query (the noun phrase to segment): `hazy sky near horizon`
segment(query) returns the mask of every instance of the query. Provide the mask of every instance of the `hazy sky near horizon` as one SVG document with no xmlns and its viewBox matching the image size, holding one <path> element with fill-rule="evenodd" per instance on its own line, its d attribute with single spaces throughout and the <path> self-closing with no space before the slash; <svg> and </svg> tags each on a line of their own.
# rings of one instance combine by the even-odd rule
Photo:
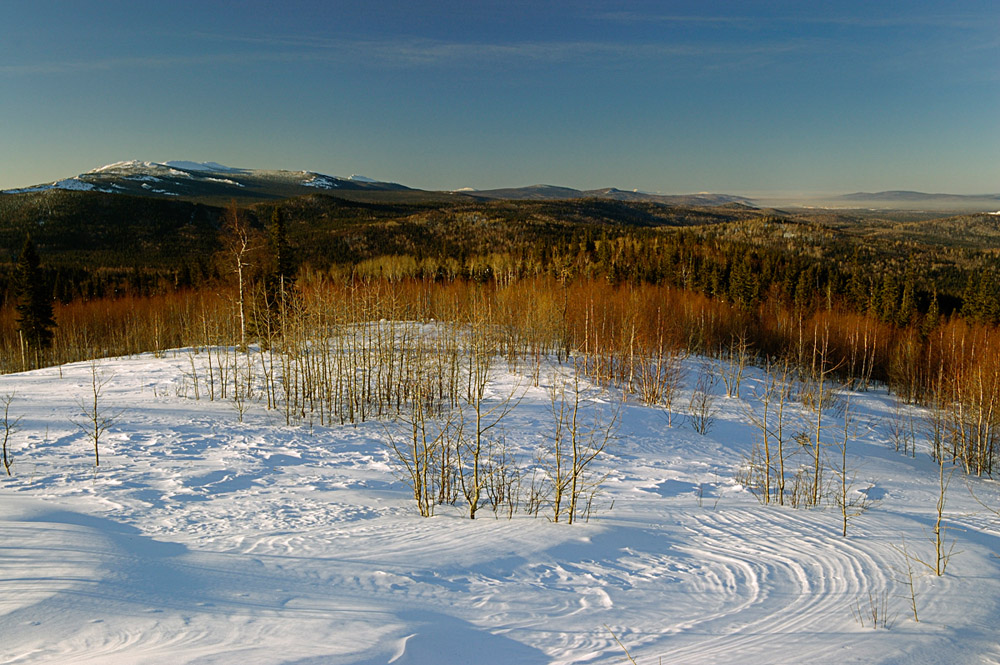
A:
<svg viewBox="0 0 1000 665">
<path fill-rule="evenodd" d="M 238 167 L 311 170 L 334 175 L 361 174 L 425 189 L 490 188 L 546 183 L 586 189 L 607 186 L 667 193 L 706 191 L 750 194 L 905 189 L 967 193 L 1000 193 L 1000 6 L 994 1 L 765 2 L 548 0 L 491 2 L 436 0 L 163 2 L 46 0 L 2 0 L 0 30 L 0 188 L 14 188 L 68 177 L 108 163 L 126 159 L 215 161 Z"/>
</svg>

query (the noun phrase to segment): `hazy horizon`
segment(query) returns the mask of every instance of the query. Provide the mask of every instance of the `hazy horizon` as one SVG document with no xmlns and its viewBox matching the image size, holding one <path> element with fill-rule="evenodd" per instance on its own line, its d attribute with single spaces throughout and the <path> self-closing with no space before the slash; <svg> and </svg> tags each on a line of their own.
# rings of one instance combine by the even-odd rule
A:
<svg viewBox="0 0 1000 665">
<path fill-rule="evenodd" d="M 695 3 L 574 1 L 485 3 L 376 1 L 363 5 L 341 2 L 135 4 L 112 0 L 93 5 L 55 0 L 9 3 L 0 33 L 0 119 L 0 190 L 65 179 L 107 163 L 130 159 L 211 161 L 248 168 L 307 170 L 342 176 L 358 174 L 428 190 L 495 189 L 543 183 L 585 190 L 606 187 L 673 194 L 707 191 L 756 197 L 829 195 L 896 190 L 975 195 L 1000 192 L 1000 72 L 1000 10 L 991 2 L 840 3 L 807 7 L 795 2 Z"/>
</svg>

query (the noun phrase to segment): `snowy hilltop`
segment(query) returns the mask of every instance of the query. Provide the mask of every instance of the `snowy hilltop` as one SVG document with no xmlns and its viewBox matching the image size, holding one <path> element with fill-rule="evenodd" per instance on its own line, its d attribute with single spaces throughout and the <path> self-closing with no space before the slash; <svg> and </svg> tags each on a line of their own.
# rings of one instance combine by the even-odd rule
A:
<svg viewBox="0 0 1000 665">
<path fill-rule="evenodd" d="M 263 170 L 230 167 L 214 162 L 172 161 L 159 162 L 128 160 L 104 165 L 73 177 L 25 188 L 5 190 L 7 194 L 42 192 L 54 190 L 90 191 L 99 193 L 195 199 L 266 199 L 311 194 L 317 190 L 372 191 L 392 191 L 407 190 L 403 186 L 356 175 L 348 177 L 330 176 L 309 171 Z"/>
</svg>

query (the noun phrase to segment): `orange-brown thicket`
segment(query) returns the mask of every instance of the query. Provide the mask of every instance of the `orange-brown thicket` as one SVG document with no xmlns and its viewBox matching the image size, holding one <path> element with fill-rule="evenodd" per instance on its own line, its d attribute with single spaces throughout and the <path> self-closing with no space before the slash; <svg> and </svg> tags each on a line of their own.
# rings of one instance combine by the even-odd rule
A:
<svg viewBox="0 0 1000 665">
<path fill-rule="evenodd" d="M 577 281 L 564 289 L 567 347 L 583 355 L 583 370 L 595 380 L 621 387 L 632 392 L 656 390 L 649 382 L 652 374 L 658 375 L 667 358 L 681 350 L 712 354 L 743 332 L 748 323 L 745 316 L 727 303 L 696 293 L 666 286 L 644 285 L 613 285 L 599 279 Z"/>
<path fill-rule="evenodd" d="M 926 366 L 926 341 L 913 330 L 900 330 L 874 317 L 836 309 L 802 312 L 771 297 L 752 312 L 693 291 L 661 285 L 612 284 L 601 278 L 567 281 L 541 276 L 505 282 L 437 281 L 427 279 L 331 278 L 320 273 L 307 273 L 298 280 L 298 306 L 311 324 L 354 323 L 366 320 L 433 320 L 467 323 L 476 320 L 499 328 L 502 352 L 512 359 L 553 354 L 564 357 L 572 351 L 585 355 L 585 368 L 594 378 L 633 388 L 644 364 L 680 350 L 722 356 L 738 339 L 757 357 L 787 356 L 806 368 L 820 330 L 829 339 L 829 354 L 839 376 L 864 388 L 870 380 L 891 381 L 905 387 L 909 396 L 923 390 L 927 380 L 913 366 Z M 207 291 L 95 300 L 55 306 L 57 325 L 49 362 L 66 362 L 100 355 L 127 354 L 195 344 L 234 343 L 238 331 L 237 298 L 234 293 Z M 0 310 L 0 361 L 6 371 L 21 369 L 19 343 L 12 308 Z"/>
<path fill-rule="evenodd" d="M 915 323 L 904 328 L 830 303 L 808 311 L 771 296 L 751 310 L 692 291 L 661 285 L 613 284 L 602 278 L 566 280 L 546 276 L 487 281 L 360 277 L 304 272 L 297 281 L 297 296 L 285 306 L 280 330 L 270 324 L 254 333 L 268 336 L 265 347 L 284 338 L 303 345 L 309 339 L 330 339 L 336 327 L 374 321 L 438 321 L 490 328 L 498 351 L 512 367 L 529 368 L 537 383 L 543 359 L 578 356 L 578 365 L 594 380 L 638 394 L 644 401 L 660 402 L 682 353 L 691 352 L 726 358 L 786 358 L 806 374 L 830 376 L 864 391 L 872 382 L 884 382 L 905 401 L 933 404 L 944 414 L 930 424 L 936 453 L 962 463 L 971 474 L 993 472 L 1000 422 L 1000 330 L 953 317 L 926 331 Z M 189 346 L 236 343 L 239 338 L 238 298 L 233 290 L 183 291 L 166 295 L 90 300 L 55 306 L 55 339 L 45 361 L 55 363 Z M 15 371 L 27 367 L 12 306 L 0 309 L 0 370 Z"/>
<path fill-rule="evenodd" d="M 114 355 L 126 355 L 190 345 L 229 342 L 235 329 L 234 311 L 231 299 L 214 291 L 182 291 L 164 295 L 99 299 L 54 305 L 55 328 L 52 346 L 44 353 L 47 364 L 59 364 Z M 19 371 L 29 366 L 22 352 L 14 308 L 5 308 L 0 311 L 0 367 L 4 372 Z"/>
<path fill-rule="evenodd" d="M 835 308 L 806 312 L 787 306 L 779 301 L 772 300 L 761 304 L 757 312 L 754 337 L 760 354 L 766 357 L 786 357 L 804 372 L 815 373 L 819 368 L 814 367 L 814 351 L 820 339 L 827 339 L 827 361 L 833 369 L 832 374 L 845 383 L 862 390 L 867 389 L 871 381 L 887 382 L 890 354 L 895 339 L 899 334 L 895 327 L 871 315 Z"/>
<path fill-rule="evenodd" d="M 924 400 L 936 407 L 928 423 L 936 455 L 941 459 L 953 461 L 964 466 L 966 472 L 981 475 L 993 473 L 1000 444 L 1000 334 L 996 328 L 954 319 L 943 324 L 929 336 L 914 371 Z"/>
</svg>

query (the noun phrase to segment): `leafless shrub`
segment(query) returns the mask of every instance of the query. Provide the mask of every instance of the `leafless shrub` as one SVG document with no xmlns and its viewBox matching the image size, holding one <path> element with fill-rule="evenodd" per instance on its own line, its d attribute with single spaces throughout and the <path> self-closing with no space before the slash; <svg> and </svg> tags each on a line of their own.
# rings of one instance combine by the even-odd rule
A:
<svg viewBox="0 0 1000 665">
<path fill-rule="evenodd" d="M 716 373 L 710 368 L 705 368 L 699 375 L 689 401 L 688 410 L 689 422 L 696 433 L 706 435 L 714 424 L 718 412 L 715 406 L 715 400 L 714 389 L 718 381 Z"/>
<path fill-rule="evenodd" d="M 887 420 L 889 440 L 896 452 L 915 457 L 916 432 L 913 417 L 899 399 L 894 399 L 892 412 Z"/>
<path fill-rule="evenodd" d="M 851 607 L 852 615 L 862 627 L 869 627 L 876 630 L 881 628 L 889 631 L 894 623 L 895 615 L 889 613 L 889 594 L 887 590 L 878 591 L 868 590 L 867 597 L 859 598 Z"/>
<path fill-rule="evenodd" d="M 901 546 L 892 545 L 893 548 L 903 555 L 903 560 L 905 565 L 905 569 L 895 569 L 900 575 L 899 581 L 907 588 L 907 598 L 909 602 L 912 614 L 915 622 L 919 622 L 917 602 L 918 594 L 916 588 L 916 583 L 917 577 L 914 571 L 913 564 L 915 560 L 909 551 L 908 547 L 904 538 Z"/>
<path fill-rule="evenodd" d="M 731 338 L 730 344 L 720 353 L 720 360 L 718 364 L 717 372 L 723 381 L 727 398 L 740 398 L 740 390 L 745 370 L 752 357 L 749 339 L 745 332 Z"/>
</svg>

